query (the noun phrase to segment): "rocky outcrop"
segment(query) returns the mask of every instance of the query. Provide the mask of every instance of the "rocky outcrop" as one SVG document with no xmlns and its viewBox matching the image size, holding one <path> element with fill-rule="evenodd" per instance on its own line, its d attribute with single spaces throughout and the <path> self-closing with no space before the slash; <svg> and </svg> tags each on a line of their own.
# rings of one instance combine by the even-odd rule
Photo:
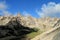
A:
<svg viewBox="0 0 60 40">
<path fill-rule="evenodd" d="M 5 17 L 1 19 L 1 22 L 3 22 L 3 24 L 0 23 L 0 40 L 30 40 L 31 39 L 26 37 L 26 34 L 31 33 L 31 32 L 35 32 L 35 30 L 31 28 L 28 27 L 26 27 L 20 24 L 19 20 L 17 19 L 17 17 L 12 17 L 12 18 L 9 18 L 9 17 L 7 18 L 7 17 Z M 7 23 L 5 23 L 3 21 L 6 21 Z M 7 20 L 4 20 L 7 19 Z M 4 19 L 4 18 L 6 18 Z M 8 20 L 9 20 L 9 21 Z"/>
<path fill-rule="evenodd" d="M 34 31 L 35 33 L 35 30 L 31 28 L 39 28 L 40 30 L 45 32 L 46 31 L 50 30 L 55 27 L 59 26 L 60 22 L 59 23 L 60 19 L 58 18 L 48 18 L 50 17 L 44 18 L 35 18 L 31 16 L 26 17 L 19 14 L 16 16 L 0 16 L 0 40 L 20 40 L 18 39 L 23 40 L 24 39 L 25 40 L 26 37 L 25 35 Z M 31 40 L 29 39 L 31 38 L 27 39 L 26 40 Z M 57 25 L 56 26 L 56 24 L 57 24 Z"/>
<path fill-rule="evenodd" d="M 60 40 L 60 33 L 59 35 L 60 31 L 60 19 L 54 24 L 53 28 L 45 32 L 44 32 L 41 34 L 30 40 Z"/>
<path fill-rule="evenodd" d="M 35 18 L 31 16 L 22 16 L 21 14 L 17 14 L 17 16 L 7 16 L 9 17 L 5 16 L 0 16 L 0 25 L 6 25 L 11 19 L 16 18 L 17 18 L 17 21 L 18 19 L 20 24 L 28 27 L 33 28 L 35 27 L 40 29 L 41 30 L 45 30 L 46 31 L 52 28 L 53 28 L 54 24 L 59 20 L 60 20 L 59 18 L 48 18 L 50 17 L 42 18 Z"/>
</svg>

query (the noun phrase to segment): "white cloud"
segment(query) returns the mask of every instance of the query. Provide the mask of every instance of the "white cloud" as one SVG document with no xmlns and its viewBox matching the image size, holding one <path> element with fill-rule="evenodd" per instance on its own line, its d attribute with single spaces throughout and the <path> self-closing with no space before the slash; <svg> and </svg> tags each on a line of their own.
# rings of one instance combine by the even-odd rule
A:
<svg viewBox="0 0 60 40">
<path fill-rule="evenodd" d="M 47 16 L 52 17 L 60 17 L 60 3 L 50 2 L 47 4 L 43 4 L 41 9 L 36 11 L 39 16 L 42 17 L 49 17 Z"/>
<path fill-rule="evenodd" d="M 4 3 L 6 2 L 0 2 L 0 10 L 5 10 L 7 7 L 8 6 Z"/>
<path fill-rule="evenodd" d="M 8 8 L 8 6 L 5 1 L 1 2 L 0 3 L 0 15 L 3 15 L 8 16 L 12 14 L 7 10 Z"/>
</svg>

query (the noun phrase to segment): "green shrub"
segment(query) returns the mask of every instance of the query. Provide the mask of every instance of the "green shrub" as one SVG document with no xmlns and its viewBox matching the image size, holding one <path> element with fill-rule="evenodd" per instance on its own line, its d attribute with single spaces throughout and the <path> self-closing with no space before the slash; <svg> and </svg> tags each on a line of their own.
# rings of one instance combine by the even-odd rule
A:
<svg viewBox="0 0 60 40">
<path fill-rule="evenodd" d="M 34 28 L 33 27 L 34 31 L 28 34 L 27 33 L 27 38 L 31 38 L 29 39 L 33 38 L 38 35 L 42 33 L 42 31 L 38 28 Z"/>
<path fill-rule="evenodd" d="M 39 29 L 40 28 L 33 28 L 36 33 Z"/>
</svg>

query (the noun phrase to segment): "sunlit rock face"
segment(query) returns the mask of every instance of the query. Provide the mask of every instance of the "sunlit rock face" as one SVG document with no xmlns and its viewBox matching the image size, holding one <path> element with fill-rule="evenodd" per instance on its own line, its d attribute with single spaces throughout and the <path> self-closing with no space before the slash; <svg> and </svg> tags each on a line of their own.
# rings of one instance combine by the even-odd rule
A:
<svg viewBox="0 0 60 40">
<path fill-rule="evenodd" d="M 52 40 L 60 40 L 60 32 L 58 33 L 54 36 Z"/>
<path fill-rule="evenodd" d="M 53 28 L 45 32 L 44 32 L 41 34 L 32 39 L 33 40 L 60 40 L 60 25 L 57 25 L 58 24 L 60 23 L 60 20 L 59 23 L 54 24 L 56 25 L 54 28 Z"/>
<path fill-rule="evenodd" d="M 47 31 L 49 32 L 45 34 L 46 35 L 41 36 L 40 40 L 60 40 L 60 27 L 59 27 L 55 29 L 54 28 L 51 32 Z"/>
<path fill-rule="evenodd" d="M 59 18 L 52 18 L 48 17 L 44 18 L 35 18 L 31 16 L 22 16 L 21 14 L 17 14 L 17 16 L 0 16 L 0 25 L 6 25 L 11 19 L 16 18 L 17 18 L 17 21 L 18 19 L 20 24 L 28 27 L 33 28 L 35 27 L 40 29 L 41 30 L 45 30 L 46 31 L 52 28 L 53 28 L 54 24 L 56 24 L 58 20 L 60 20 Z"/>
<path fill-rule="evenodd" d="M 54 24 L 55 25 L 51 27 L 53 28 L 49 30 L 44 32 L 31 40 L 60 40 L 60 19 L 58 19 L 58 21 Z"/>
<path fill-rule="evenodd" d="M 60 19 L 58 18 L 35 18 L 30 16 L 28 17 L 23 17 L 19 18 L 20 21 L 22 25 L 33 28 L 35 27 L 40 29 L 41 30 L 45 30 L 46 31 L 52 28 L 53 28 L 54 24 L 58 22 L 57 21 Z"/>
</svg>

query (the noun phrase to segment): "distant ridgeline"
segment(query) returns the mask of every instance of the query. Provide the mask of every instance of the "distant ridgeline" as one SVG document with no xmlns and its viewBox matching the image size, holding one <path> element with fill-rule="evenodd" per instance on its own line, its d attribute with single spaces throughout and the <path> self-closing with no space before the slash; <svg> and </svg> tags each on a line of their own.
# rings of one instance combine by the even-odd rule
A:
<svg viewBox="0 0 60 40">
<path fill-rule="evenodd" d="M 35 27 L 40 29 L 41 30 L 45 30 L 46 31 L 50 29 L 54 26 L 55 22 L 56 24 L 58 20 L 60 20 L 59 18 L 52 18 L 48 17 L 42 18 L 35 18 L 31 16 L 23 16 L 19 13 L 15 16 L 11 15 L 7 16 L 0 16 L 0 25 L 5 25 L 10 21 L 12 20 L 10 19 L 17 18 L 18 21 L 19 19 L 20 24 L 27 27 L 34 28 L 35 28 Z"/>
</svg>

